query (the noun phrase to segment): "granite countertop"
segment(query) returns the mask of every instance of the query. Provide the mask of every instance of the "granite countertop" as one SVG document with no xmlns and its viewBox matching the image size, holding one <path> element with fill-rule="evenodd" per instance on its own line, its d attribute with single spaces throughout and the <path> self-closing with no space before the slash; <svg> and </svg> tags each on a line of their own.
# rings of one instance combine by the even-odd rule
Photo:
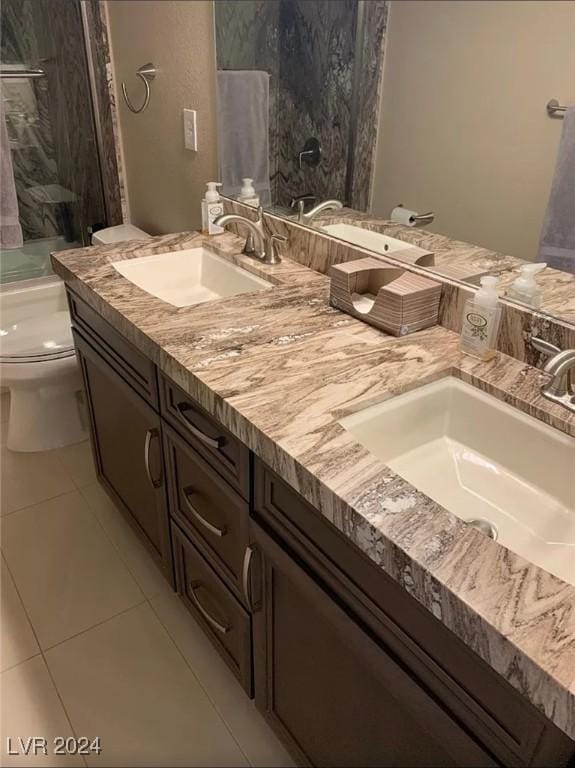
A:
<svg viewBox="0 0 575 768">
<path fill-rule="evenodd" d="M 538 394 L 546 374 L 501 354 L 485 364 L 458 352 L 458 335 L 438 326 L 401 338 L 389 336 L 329 306 L 329 279 L 286 258 L 277 266 L 266 266 L 238 253 L 243 241 L 229 232 L 215 237 L 187 233 L 52 254 L 53 268 L 76 292 L 322 513 L 329 521 L 571 737 L 575 739 L 575 588 L 528 562 L 468 526 L 398 476 L 364 448 L 338 422 L 343 416 L 445 375 L 454 375 L 575 437 L 575 417 Z M 173 307 L 135 287 L 110 265 L 113 261 L 207 244 L 222 255 L 275 283 L 275 288 L 183 308 Z"/>
<path fill-rule="evenodd" d="M 435 265 L 425 269 L 475 285 L 479 285 L 479 278 L 474 277 L 467 279 L 460 274 L 466 269 L 472 273 L 497 275 L 499 279 L 498 290 L 503 298 L 518 275 L 520 266 L 530 261 L 497 252 L 481 246 L 454 239 L 442 234 L 432 232 L 429 227 L 421 228 L 409 227 L 392 221 L 375 218 L 371 215 L 350 209 L 344 209 L 340 211 L 328 211 L 316 218 L 316 226 L 340 223 L 354 224 L 404 241 L 434 254 Z M 536 281 L 542 292 L 540 311 L 554 316 L 566 322 L 575 323 L 575 275 L 549 267 L 537 275 Z"/>
</svg>

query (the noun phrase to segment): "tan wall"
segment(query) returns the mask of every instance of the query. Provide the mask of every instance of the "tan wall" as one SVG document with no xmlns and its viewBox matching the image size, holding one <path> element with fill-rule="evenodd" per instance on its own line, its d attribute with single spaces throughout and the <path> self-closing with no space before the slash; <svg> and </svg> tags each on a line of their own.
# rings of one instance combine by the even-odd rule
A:
<svg viewBox="0 0 575 768">
<path fill-rule="evenodd" d="M 575 2 L 407 2 L 392 0 L 386 48 L 384 82 L 372 210 L 385 217 L 397 202 L 421 212 L 434 209 L 437 219 L 430 229 L 527 259 L 535 257 L 563 122 L 548 118 L 544 105 L 553 97 L 567 104 L 575 104 Z"/>
<path fill-rule="evenodd" d="M 215 64 L 212 3 L 208 1 L 114 0 L 107 3 L 114 71 L 117 84 L 120 122 L 131 221 L 152 234 L 157 234 L 199 228 L 201 224 L 200 202 L 207 181 L 217 179 L 215 91 Z M 127 109 L 121 96 L 120 81 L 125 80 L 131 100 L 138 105 L 143 93 L 143 86 L 133 73 L 150 60 L 160 70 L 152 84 L 151 102 L 145 112 L 136 116 Z M 197 109 L 199 151 L 195 153 L 184 149 L 182 108 Z"/>
</svg>

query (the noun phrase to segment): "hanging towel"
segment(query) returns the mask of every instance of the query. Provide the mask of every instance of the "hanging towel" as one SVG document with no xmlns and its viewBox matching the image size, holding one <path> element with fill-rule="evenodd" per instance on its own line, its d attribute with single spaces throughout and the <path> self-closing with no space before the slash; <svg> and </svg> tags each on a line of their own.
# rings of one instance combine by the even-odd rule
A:
<svg viewBox="0 0 575 768">
<path fill-rule="evenodd" d="M 254 187 L 260 198 L 261 205 L 271 205 L 269 169 L 269 75 L 266 71 L 251 71 L 219 70 L 218 75 L 218 125 L 220 181 L 223 185 L 222 190 L 224 194 L 236 197 L 239 193 L 242 185 L 241 178 L 252 178 Z"/>
<path fill-rule="evenodd" d="M 4 111 L 3 99 L 0 95 L 0 248 L 11 249 L 22 247 L 23 243 L 22 231 L 19 220 L 18 202 L 16 191 L 10 146 Z"/>
<path fill-rule="evenodd" d="M 562 132 L 555 171 L 548 204 L 543 224 L 537 261 L 547 262 L 550 267 L 575 274 L 575 107 L 570 107 L 564 114 Z"/>
</svg>

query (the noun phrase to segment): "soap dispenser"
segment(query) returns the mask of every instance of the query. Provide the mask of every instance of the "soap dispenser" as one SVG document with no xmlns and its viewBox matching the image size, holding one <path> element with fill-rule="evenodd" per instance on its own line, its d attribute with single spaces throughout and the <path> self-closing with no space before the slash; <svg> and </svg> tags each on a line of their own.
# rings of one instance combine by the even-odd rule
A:
<svg viewBox="0 0 575 768">
<path fill-rule="evenodd" d="M 245 177 L 247 178 L 242 178 L 242 186 L 238 198 L 240 202 L 258 208 L 260 204 L 260 199 L 255 190 L 253 183 L 253 179 Z"/>
<path fill-rule="evenodd" d="M 499 304 L 499 298 L 496 288 L 498 278 L 494 276 L 485 276 L 480 279 L 481 286 L 477 293 L 465 303 L 461 333 L 460 350 L 482 360 L 488 360 L 496 354 L 496 339 L 501 317 L 501 308 Z"/>
<path fill-rule="evenodd" d="M 541 271 L 546 268 L 547 263 L 528 263 L 520 266 L 520 275 L 511 285 L 507 294 L 507 298 L 527 304 L 534 308 L 539 308 L 541 301 L 541 290 L 536 282 L 535 277 Z"/>
<path fill-rule="evenodd" d="M 202 233 L 212 235 L 224 232 L 224 228 L 214 224 L 214 220 L 224 214 L 223 205 L 216 187 L 221 187 L 221 183 L 215 182 L 207 182 L 207 190 L 201 204 L 202 216 Z"/>
</svg>

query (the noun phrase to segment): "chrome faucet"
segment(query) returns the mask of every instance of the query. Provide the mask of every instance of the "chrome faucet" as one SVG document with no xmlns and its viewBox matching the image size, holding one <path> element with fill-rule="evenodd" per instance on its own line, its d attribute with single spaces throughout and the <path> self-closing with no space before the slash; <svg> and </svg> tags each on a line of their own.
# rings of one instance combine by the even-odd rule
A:
<svg viewBox="0 0 575 768">
<path fill-rule="evenodd" d="M 305 200 L 299 200 L 297 205 L 298 213 L 298 223 L 311 225 L 315 217 L 324 211 L 342 209 L 343 205 L 339 200 L 332 199 L 319 203 L 307 212 L 304 212 L 305 206 Z"/>
<path fill-rule="evenodd" d="M 281 262 L 281 258 L 279 252 L 280 243 L 288 241 L 286 237 L 276 234 L 269 235 L 266 231 L 263 224 L 263 208 L 260 206 L 257 210 L 257 219 L 254 221 L 239 214 L 225 214 L 214 220 L 214 224 L 224 228 L 229 224 L 234 223 L 243 224 L 248 228 L 249 232 L 242 252 L 247 255 L 257 259 L 266 264 L 277 264 Z"/>
<path fill-rule="evenodd" d="M 541 391 L 542 395 L 553 402 L 560 403 L 570 411 L 575 412 L 575 349 L 561 350 L 554 345 L 535 337 L 530 340 L 534 348 L 550 358 L 542 370 L 552 376 L 551 380 L 542 386 Z"/>
</svg>

